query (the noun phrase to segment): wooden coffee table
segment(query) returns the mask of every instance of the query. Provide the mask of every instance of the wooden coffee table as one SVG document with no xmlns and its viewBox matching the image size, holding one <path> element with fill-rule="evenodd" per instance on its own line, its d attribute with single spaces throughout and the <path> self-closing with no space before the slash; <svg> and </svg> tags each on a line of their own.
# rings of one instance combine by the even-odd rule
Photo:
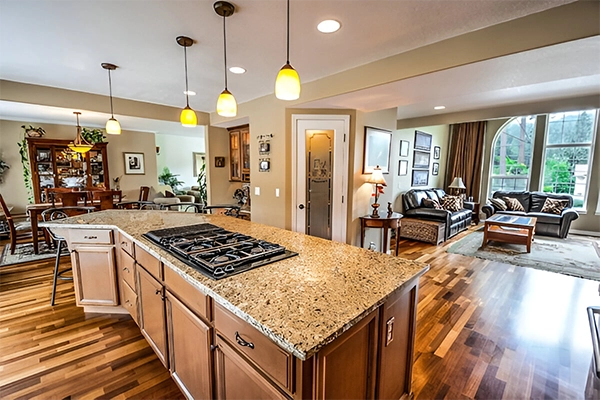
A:
<svg viewBox="0 0 600 400">
<path fill-rule="evenodd" d="M 486 246 L 489 241 L 495 241 L 516 244 L 522 244 L 526 245 L 528 254 L 531 252 L 531 245 L 535 231 L 536 217 L 519 216 L 499 214 L 496 214 L 486 220 L 484 226 L 484 234 L 482 247 Z"/>
</svg>

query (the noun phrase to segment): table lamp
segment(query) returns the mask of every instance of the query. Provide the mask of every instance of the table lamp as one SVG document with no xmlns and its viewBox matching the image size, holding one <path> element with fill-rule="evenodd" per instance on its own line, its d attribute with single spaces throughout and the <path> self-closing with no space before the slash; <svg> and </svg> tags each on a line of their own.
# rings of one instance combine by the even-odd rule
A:
<svg viewBox="0 0 600 400">
<path fill-rule="evenodd" d="M 455 177 L 453 181 L 448 187 L 455 190 L 453 191 L 455 195 L 460 195 L 461 191 L 466 188 L 466 187 L 463 182 L 461 177 Z"/>
<path fill-rule="evenodd" d="M 373 204 L 371 206 L 373 207 L 373 211 L 370 216 L 373 218 L 379 218 L 378 207 L 381 205 L 378 202 L 379 195 L 383 193 L 383 186 L 387 186 L 386 182 L 383 176 L 381 168 L 377 165 L 373 172 L 371 176 L 367 181 L 367 183 L 374 184 L 374 195 L 375 199 Z"/>
</svg>

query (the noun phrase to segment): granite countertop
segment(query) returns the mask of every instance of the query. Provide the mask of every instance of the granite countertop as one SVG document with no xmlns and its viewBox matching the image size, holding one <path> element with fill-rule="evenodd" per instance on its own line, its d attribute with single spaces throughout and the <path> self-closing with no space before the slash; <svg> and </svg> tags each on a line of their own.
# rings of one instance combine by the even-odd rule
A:
<svg viewBox="0 0 600 400">
<path fill-rule="evenodd" d="M 307 359 L 375 309 L 399 287 L 426 272 L 428 268 L 426 264 L 363 249 L 349 245 L 226 216 L 183 213 L 171 211 L 108 210 L 40 224 L 49 227 L 59 225 L 64 228 L 117 228 L 163 262 L 166 268 L 171 268 L 204 293 L 209 295 L 217 302 L 261 331 L 284 349 L 302 360 Z M 208 278 L 164 251 L 140 235 L 151 230 L 169 227 L 198 224 L 205 222 L 282 245 L 299 255 L 216 281 Z"/>
</svg>

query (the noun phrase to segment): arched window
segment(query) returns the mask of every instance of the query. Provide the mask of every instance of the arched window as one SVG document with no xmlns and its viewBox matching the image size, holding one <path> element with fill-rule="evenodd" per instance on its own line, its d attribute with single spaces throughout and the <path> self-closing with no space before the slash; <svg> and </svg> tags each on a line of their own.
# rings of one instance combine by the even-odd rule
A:
<svg viewBox="0 0 600 400">
<path fill-rule="evenodd" d="M 536 117 L 534 116 L 514 117 L 500 129 L 496 135 L 495 141 L 493 146 L 492 161 L 492 168 L 490 176 L 489 197 L 496 191 L 501 190 L 513 191 L 528 190 L 529 188 L 535 131 Z"/>
</svg>

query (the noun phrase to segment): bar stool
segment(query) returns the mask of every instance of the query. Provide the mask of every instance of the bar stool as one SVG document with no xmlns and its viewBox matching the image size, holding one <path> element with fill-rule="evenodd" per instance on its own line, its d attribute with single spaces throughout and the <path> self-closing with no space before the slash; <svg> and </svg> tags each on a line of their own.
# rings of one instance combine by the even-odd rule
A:
<svg viewBox="0 0 600 400">
<path fill-rule="evenodd" d="M 62 219 L 95 211 L 95 207 L 91 206 L 68 206 L 64 207 L 57 207 L 44 210 L 41 214 L 43 221 L 52 221 Z M 51 239 L 55 242 L 56 250 L 57 248 L 53 278 L 53 285 L 51 301 L 51 305 L 54 306 L 56 293 L 57 279 L 66 280 L 72 280 L 72 277 L 65 277 L 61 275 L 73 269 L 70 267 L 59 272 L 59 266 L 62 248 L 64 243 L 66 246 L 66 241 L 64 237 L 57 235 L 49 229 L 47 229 Z"/>
</svg>

